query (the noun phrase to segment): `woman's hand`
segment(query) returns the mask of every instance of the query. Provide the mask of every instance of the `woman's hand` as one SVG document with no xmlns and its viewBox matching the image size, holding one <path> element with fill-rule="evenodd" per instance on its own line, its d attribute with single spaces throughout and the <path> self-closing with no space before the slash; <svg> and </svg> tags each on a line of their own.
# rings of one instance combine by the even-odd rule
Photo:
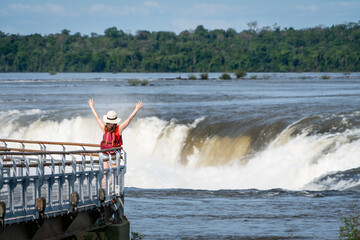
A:
<svg viewBox="0 0 360 240">
<path fill-rule="evenodd" d="M 135 106 L 136 110 L 139 110 L 143 105 L 142 101 L 138 101 L 136 104 L 136 108 Z"/>
<path fill-rule="evenodd" d="M 89 103 L 90 108 L 94 108 L 94 100 L 93 99 L 89 99 L 88 101 L 88 105 Z"/>
</svg>

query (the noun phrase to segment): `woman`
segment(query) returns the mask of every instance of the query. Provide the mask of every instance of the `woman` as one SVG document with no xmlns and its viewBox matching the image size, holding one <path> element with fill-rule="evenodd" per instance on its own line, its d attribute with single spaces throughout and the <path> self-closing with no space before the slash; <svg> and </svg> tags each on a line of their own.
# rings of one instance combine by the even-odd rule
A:
<svg viewBox="0 0 360 240">
<path fill-rule="evenodd" d="M 142 107 L 142 101 L 137 102 L 134 110 L 127 119 L 118 125 L 121 120 L 122 119 L 118 118 L 116 112 L 111 110 L 105 115 L 103 117 L 103 122 L 99 117 L 95 110 L 94 105 L 94 99 L 89 99 L 88 103 L 97 122 L 104 134 L 103 139 L 101 143 L 101 149 L 104 149 L 114 147 L 120 147 L 122 144 L 122 138 L 121 136 L 123 131 L 130 123 L 136 114 L 138 110 Z"/>
<path fill-rule="evenodd" d="M 103 116 L 103 122 L 99 117 L 95 110 L 94 105 L 94 99 L 89 99 L 88 103 L 97 122 L 104 134 L 103 139 L 101 143 L 101 149 L 106 149 L 116 147 L 120 147 L 122 144 L 122 133 L 124 129 L 128 126 L 136 114 L 138 110 L 143 106 L 141 101 L 137 102 L 134 110 L 126 120 L 120 124 L 121 119 L 117 117 L 116 111 L 109 110 L 107 114 Z M 102 180 L 102 187 L 106 189 L 106 176 Z M 109 168 L 109 162 L 103 162 L 104 169 Z M 108 180 L 109 186 L 113 185 L 112 184 L 112 177 L 111 174 Z M 114 152 L 109 152 L 110 154 L 114 154 Z"/>
</svg>

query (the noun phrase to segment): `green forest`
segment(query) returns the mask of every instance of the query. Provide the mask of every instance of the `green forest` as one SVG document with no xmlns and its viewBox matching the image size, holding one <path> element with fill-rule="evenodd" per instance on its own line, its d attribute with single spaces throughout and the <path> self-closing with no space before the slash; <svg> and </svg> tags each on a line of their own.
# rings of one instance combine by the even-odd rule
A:
<svg viewBox="0 0 360 240">
<path fill-rule="evenodd" d="M 250 72 L 356 72 L 360 71 L 360 22 L 335 25 L 330 27 L 318 27 L 296 30 L 292 28 L 282 28 L 278 26 L 258 28 L 256 22 L 248 23 L 249 29 L 237 33 L 234 29 L 221 30 L 223 29 L 207 30 L 201 25 L 194 30 L 185 30 L 178 34 L 168 31 L 153 32 L 142 30 L 133 34 L 127 33 L 114 27 L 106 29 L 103 35 L 93 33 L 89 36 L 78 33 L 71 34 L 69 30 L 64 29 L 59 33 L 46 35 L 36 34 L 27 35 L 9 34 L 0 31 L 0 72 L 146 72 L 233 72 L 239 70 Z"/>
</svg>

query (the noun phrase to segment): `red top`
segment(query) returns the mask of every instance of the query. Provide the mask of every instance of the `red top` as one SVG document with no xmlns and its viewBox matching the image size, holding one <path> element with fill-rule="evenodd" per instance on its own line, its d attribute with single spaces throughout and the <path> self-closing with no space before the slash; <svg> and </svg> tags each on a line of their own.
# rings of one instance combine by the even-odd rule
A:
<svg viewBox="0 0 360 240">
<path fill-rule="evenodd" d="M 101 149 L 105 149 L 118 147 L 122 146 L 122 137 L 119 133 L 119 126 L 117 126 L 116 130 L 113 132 L 107 132 L 106 126 L 105 128 L 105 132 L 103 136 L 103 139 L 100 145 Z"/>
</svg>

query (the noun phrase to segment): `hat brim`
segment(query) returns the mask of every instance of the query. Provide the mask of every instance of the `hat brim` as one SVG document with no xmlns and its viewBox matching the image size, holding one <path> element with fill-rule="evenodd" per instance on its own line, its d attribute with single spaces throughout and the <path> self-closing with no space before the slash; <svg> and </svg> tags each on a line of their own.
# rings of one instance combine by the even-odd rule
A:
<svg viewBox="0 0 360 240">
<path fill-rule="evenodd" d="M 105 116 L 104 114 L 103 119 L 103 120 L 105 124 L 108 123 L 114 124 L 118 124 L 121 120 L 120 118 L 117 118 L 113 120 L 108 119 L 106 114 Z"/>
</svg>

